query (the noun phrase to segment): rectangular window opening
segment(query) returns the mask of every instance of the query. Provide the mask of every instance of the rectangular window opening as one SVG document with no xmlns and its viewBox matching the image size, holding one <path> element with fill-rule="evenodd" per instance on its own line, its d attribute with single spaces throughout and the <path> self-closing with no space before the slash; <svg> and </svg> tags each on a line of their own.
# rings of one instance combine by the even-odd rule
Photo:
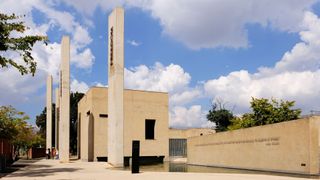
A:
<svg viewBox="0 0 320 180">
<path fill-rule="evenodd" d="M 155 136 L 155 130 L 154 132 L 155 128 L 155 120 L 151 119 L 146 119 L 145 122 L 145 139 L 156 139 L 154 138 Z"/>
<path fill-rule="evenodd" d="M 108 118 L 108 114 L 99 114 L 99 117 L 104 118 Z"/>
</svg>

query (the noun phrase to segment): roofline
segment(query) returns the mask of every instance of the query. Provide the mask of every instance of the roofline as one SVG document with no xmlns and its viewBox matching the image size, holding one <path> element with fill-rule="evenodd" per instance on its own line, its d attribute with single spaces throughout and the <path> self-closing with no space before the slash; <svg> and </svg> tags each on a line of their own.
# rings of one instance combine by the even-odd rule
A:
<svg viewBox="0 0 320 180">
<path fill-rule="evenodd" d="M 145 92 L 157 93 L 166 94 L 170 94 L 167 92 L 156 91 L 144 90 L 130 89 L 125 88 L 124 90 L 134 91 Z M 108 89 L 108 87 L 95 86 L 91 86 L 87 92 L 84 94 L 87 94 L 91 89 L 96 88 L 104 88 Z"/>
<path fill-rule="evenodd" d="M 198 129 L 196 130 L 205 129 L 213 130 L 215 129 L 209 128 L 204 128 L 198 127 L 184 128 L 173 128 L 169 127 L 169 130 L 187 130 Z"/>
</svg>

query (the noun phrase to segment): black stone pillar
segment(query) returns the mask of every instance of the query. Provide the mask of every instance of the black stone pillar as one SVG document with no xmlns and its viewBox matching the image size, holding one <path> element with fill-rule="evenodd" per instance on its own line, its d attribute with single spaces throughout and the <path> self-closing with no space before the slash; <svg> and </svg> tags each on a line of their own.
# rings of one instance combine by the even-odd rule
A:
<svg viewBox="0 0 320 180">
<path fill-rule="evenodd" d="M 131 169 L 132 173 L 139 173 L 139 164 L 140 148 L 140 141 L 136 140 L 133 140 L 132 143 L 132 160 Z"/>
</svg>

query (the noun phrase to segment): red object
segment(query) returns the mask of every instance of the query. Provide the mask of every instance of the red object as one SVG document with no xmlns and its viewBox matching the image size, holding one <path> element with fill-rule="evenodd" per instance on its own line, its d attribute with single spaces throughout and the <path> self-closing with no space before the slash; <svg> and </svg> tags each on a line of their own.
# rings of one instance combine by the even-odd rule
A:
<svg viewBox="0 0 320 180">
<path fill-rule="evenodd" d="M 32 147 L 34 148 L 30 148 L 28 151 L 28 158 L 30 159 L 44 157 L 46 156 L 46 149 L 44 148 L 38 148 Z"/>
<path fill-rule="evenodd" d="M 10 144 L 9 140 L 5 139 L 0 139 L 0 155 L 1 155 L 5 156 L 7 160 L 12 160 L 13 154 L 14 156 L 13 151 L 13 145 Z"/>
</svg>

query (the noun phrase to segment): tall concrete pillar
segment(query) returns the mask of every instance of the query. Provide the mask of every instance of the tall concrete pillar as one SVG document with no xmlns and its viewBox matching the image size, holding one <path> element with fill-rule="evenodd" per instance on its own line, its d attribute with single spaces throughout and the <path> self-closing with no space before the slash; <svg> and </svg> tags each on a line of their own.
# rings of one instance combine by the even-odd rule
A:
<svg viewBox="0 0 320 180">
<path fill-rule="evenodd" d="M 61 106 L 62 90 L 62 78 L 61 63 L 60 65 L 59 80 L 59 94 L 58 92 L 59 98 L 58 96 L 59 102 L 59 107 L 58 111 L 59 114 L 58 129 L 61 134 L 61 129 L 60 131 L 61 125 Z M 61 135 L 58 135 L 58 147 L 59 153 L 60 155 L 61 139 L 62 138 Z"/>
<path fill-rule="evenodd" d="M 59 132 L 59 143 L 60 141 L 59 150 L 59 156 L 60 162 L 69 162 L 69 152 L 70 122 L 70 40 L 68 36 L 63 36 L 61 44 L 61 68 L 60 75 L 60 95 L 61 99 L 60 103 L 61 115 L 60 113 Z"/>
<path fill-rule="evenodd" d="M 55 112 L 55 148 L 58 149 L 59 149 L 59 141 L 58 143 L 59 139 L 59 108 L 60 104 L 59 106 L 60 101 L 59 88 L 56 88 L 55 91 L 55 105 L 56 103 L 55 109 L 56 107 Z"/>
<path fill-rule="evenodd" d="M 123 91 L 124 83 L 124 10 L 121 8 L 115 8 L 109 16 L 108 23 L 109 30 L 108 35 L 109 40 L 108 51 L 108 116 L 108 162 L 115 167 L 123 167 L 124 156 L 123 149 L 123 137 L 124 115 Z"/>
<path fill-rule="evenodd" d="M 52 144 L 52 76 L 50 75 L 48 75 L 47 80 L 46 101 L 46 149 L 50 148 L 51 150 Z"/>
</svg>

